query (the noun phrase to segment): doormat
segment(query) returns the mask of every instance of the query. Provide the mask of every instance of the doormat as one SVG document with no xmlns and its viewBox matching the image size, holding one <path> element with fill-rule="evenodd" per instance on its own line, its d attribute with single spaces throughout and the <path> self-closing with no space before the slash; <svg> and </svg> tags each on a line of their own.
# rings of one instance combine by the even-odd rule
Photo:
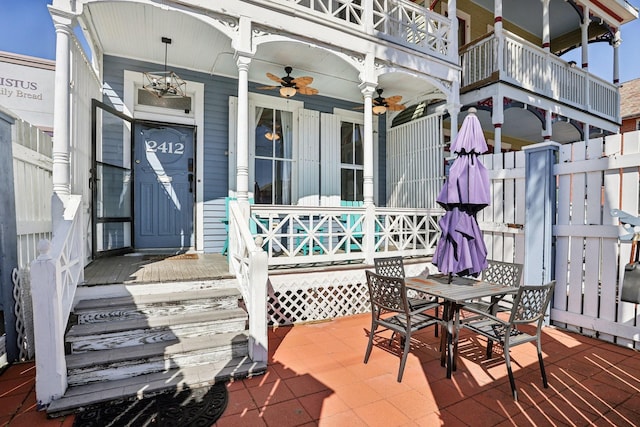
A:
<svg viewBox="0 0 640 427">
<path fill-rule="evenodd" d="M 180 254 L 168 257 L 167 259 L 170 260 L 174 260 L 193 259 L 199 259 L 198 254 L 192 253 L 186 253 L 184 254 Z"/>
<path fill-rule="evenodd" d="M 183 253 L 185 254 L 171 255 L 146 255 L 144 258 L 145 261 L 152 261 L 173 260 L 190 260 L 199 259 L 199 255 L 195 253 Z"/>
<path fill-rule="evenodd" d="M 163 393 L 138 400 L 116 401 L 106 402 L 100 405 L 94 406 L 75 414 L 73 427 L 120 427 L 147 426 L 151 425 L 160 427 L 195 426 L 212 426 L 224 412 L 228 402 L 228 393 L 225 383 L 219 383 L 209 387 L 187 389 L 177 393 L 173 392 Z"/>
</svg>

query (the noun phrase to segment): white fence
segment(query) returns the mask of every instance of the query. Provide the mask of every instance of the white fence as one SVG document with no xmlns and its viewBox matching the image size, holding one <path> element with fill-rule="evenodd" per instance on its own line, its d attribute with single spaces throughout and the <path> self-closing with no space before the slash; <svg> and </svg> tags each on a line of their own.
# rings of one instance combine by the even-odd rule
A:
<svg viewBox="0 0 640 427">
<path fill-rule="evenodd" d="M 558 201 L 557 220 L 554 232 L 556 239 L 556 287 L 552 315 L 553 321 L 568 328 L 609 341 L 640 349 L 640 335 L 637 305 L 619 301 L 620 287 L 625 263 L 629 263 L 630 243 L 619 243 L 619 234 L 625 234 L 619 226 L 618 219 L 611 216 L 611 209 L 619 209 L 637 216 L 639 209 L 640 131 L 623 134 L 562 146 L 556 172 L 558 183 Z"/>
<path fill-rule="evenodd" d="M 553 232 L 555 240 L 555 269 L 556 287 L 551 313 L 551 321 L 559 326 L 632 348 L 640 348 L 640 326 L 638 305 L 618 301 L 624 265 L 629 262 L 630 243 L 620 243 L 618 236 L 627 233 L 619 226 L 618 219 L 611 216 L 611 209 L 619 209 L 635 215 L 639 212 L 640 131 L 561 146 L 559 150 L 559 160 L 554 169 L 557 184 L 557 211 Z M 485 236 L 490 259 L 524 263 L 525 203 L 525 187 L 524 152 L 484 155 L 482 160 L 491 172 L 493 204 L 480 212 L 478 219 Z"/>
<path fill-rule="evenodd" d="M 51 215 L 52 171 L 52 144 L 51 137 L 28 123 L 18 119 L 14 122 L 13 133 L 13 162 L 17 233 L 18 269 L 27 269 L 31 261 L 37 257 L 37 244 L 40 239 L 50 239 L 52 230 Z"/>
</svg>

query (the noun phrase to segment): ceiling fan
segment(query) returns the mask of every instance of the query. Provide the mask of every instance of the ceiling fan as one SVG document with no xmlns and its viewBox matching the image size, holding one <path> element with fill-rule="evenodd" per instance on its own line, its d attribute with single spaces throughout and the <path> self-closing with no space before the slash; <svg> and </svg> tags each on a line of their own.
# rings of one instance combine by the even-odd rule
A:
<svg viewBox="0 0 640 427">
<path fill-rule="evenodd" d="M 280 84 L 280 95 L 287 98 L 291 97 L 298 93 L 305 95 L 315 95 L 319 93 L 317 89 L 307 86 L 313 82 L 313 78 L 309 76 L 306 76 L 295 78 L 290 75 L 293 70 L 291 66 L 286 66 L 284 69 L 287 74 L 286 76 L 280 77 L 270 73 L 266 73 L 266 76 L 270 79 Z M 257 89 L 275 89 L 279 86 L 262 86 Z"/>
<path fill-rule="evenodd" d="M 406 107 L 398 102 L 402 101 L 402 96 L 398 95 L 385 98 L 382 95 L 383 89 L 377 89 L 378 96 L 372 100 L 373 106 L 373 112 L 378 115 L 383 114 L 388 110 L 393 111 L 403 111 Z"/>
</svg>

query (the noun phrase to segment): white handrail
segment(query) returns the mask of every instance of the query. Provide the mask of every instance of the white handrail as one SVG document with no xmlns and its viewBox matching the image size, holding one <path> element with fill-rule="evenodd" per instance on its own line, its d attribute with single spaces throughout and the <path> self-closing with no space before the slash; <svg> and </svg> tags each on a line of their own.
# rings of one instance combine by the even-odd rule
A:
<svg viewBox="0 0 640 427">
<path fill-rule="evenodd" d="M 84 280 L 84 266 L 83 215 L 81 207 L 82 196 L 78 195 L 70 195 L 66 204 L 63 218 L 54 230 L 52 242 L 41 240 L 38 245 L 39 257 L 31 263 L 31 276 L 36 362 L 36 395 L 38 406 L 42 408 L 63 395 L 67 387 L 67 376 L 64 345 L 64 335 L 72 307 L 77 285 Z"/>
<path fill-rule="evenodd" d="M 255 362 L 268 362 L 267 311 L 268 260 L 265 252 L 255 244 L 254 239 L 249 229 L 248 213 L 248 202 L 245 207 L 235 200 L 229 202 L 229 264 L 230 272 L 236 275 L 249 316 L 249 356 Z M 246 216 L 242 211 L 246 209 Z"/>
</svg>

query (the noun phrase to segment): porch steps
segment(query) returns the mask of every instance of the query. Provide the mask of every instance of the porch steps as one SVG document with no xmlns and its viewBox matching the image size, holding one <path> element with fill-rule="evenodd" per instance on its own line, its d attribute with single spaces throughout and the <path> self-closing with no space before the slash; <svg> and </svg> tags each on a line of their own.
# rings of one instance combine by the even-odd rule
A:
<svg viewBox="0 0 640 427">
<path fill-rule="evenodd" d="M 99 403 L 117 399 L 139 398 L 167 390 L 178 390 L 205 386 L 232 378 L 242 378 L 265 373 L 266 363 L 255 363 L 250 360 L 247 325 L 248 314 L 241 306 L 241 294 L 230 280 L 188 282 L 103 285 L 88 287 L 77 293 L 80 297 L 76 302 L 65 339 L 68 353 L 66 357 L 68 387 L 64 396 L 50 403 L 47 411 L 50 416 L 57 416 L 83 409 Z"/>
<path fill-rule="evenodd" d="M 177 392 L 187 389 L 191 389 L 208 386 L 231 379 L 240 379 L 263 374 L 266 370 L 266 364 L 253 362 L 246 356 L 224 361 L 161 371 L 118 380 L 97 382 L 85 385 L 69 387 L 62 398 L 52 401 L 46 410 L 49 417 L 56 417 L 66 415 L 100 403 L 121 399 L 140 399 L 171 390 Z"/>
</svg>

